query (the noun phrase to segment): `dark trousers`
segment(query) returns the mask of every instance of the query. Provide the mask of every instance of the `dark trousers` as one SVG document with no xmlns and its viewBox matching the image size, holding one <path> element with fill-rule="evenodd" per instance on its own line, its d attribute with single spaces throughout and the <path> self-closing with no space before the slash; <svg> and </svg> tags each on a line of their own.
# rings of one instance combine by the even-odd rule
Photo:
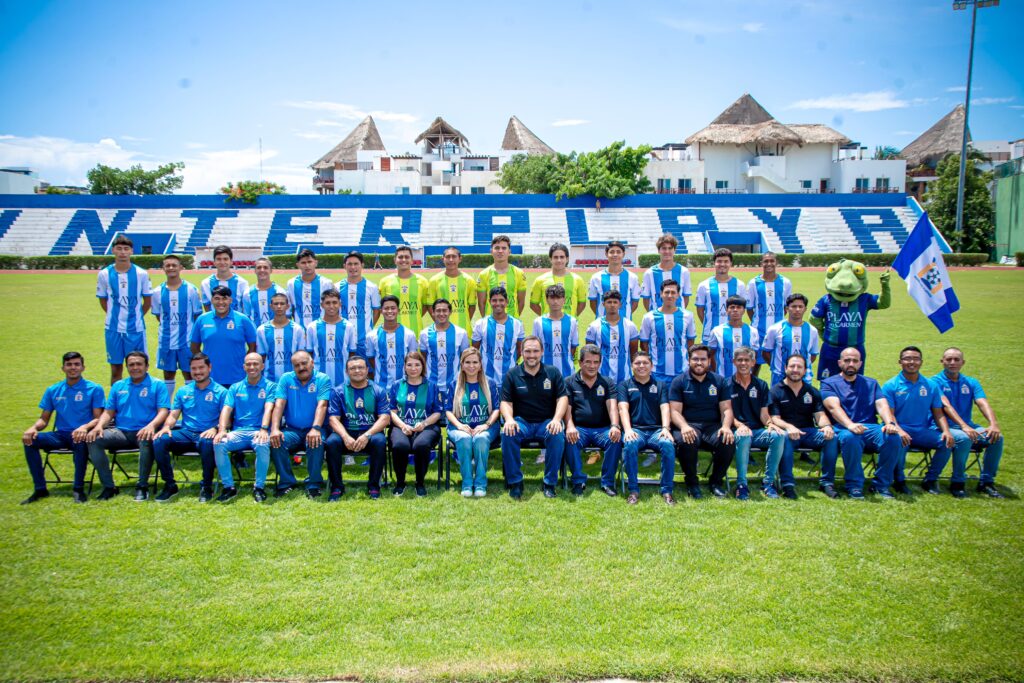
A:
<svg viewBox="0 0 1024 683">
<path fill-rule="evenodd" d="M 202 471 L 202 487 L 212 487 L 215 470 L 215 461 L 214 448 L 212 439 L 205 439 L 200 437 L 201 432 L 181 428 L 172 430 L 169 435 L 162 436 L 154 442 L 153 449 L 158 463 L 162 460 L 170 463 L 170 453 L 178 455 L 196 452 L 200 456 Z M 167 483 L 173 483 L 172 479 Z"/>
<path fill-rule="evenodd" d="M 436 425 L 432 425 L 425 428 L 420 432 L 414 432 L 412 436 L 406 436 L 400 429 L 392 428 L 390 435 L 390 443 L 392 451 L 392 465 L 395 472 L 396 486 L 405 486 L 409 454 L 413 455 L 416 486 L 423 486 L 430 461 L 430 453 L 437 444 L 440 438 L 440 428 Z"/>
<path fill-rule="evenodd" d="M 723 444 L 718 431 L 721 427 L 721 423 L 688 423 L 697 433 L 697 437 L 693 443 L 686 443 L 682 438 L 680 431 L 674 429 L 672 433 L 675 441 L 677 458 L 684 472 L 686 487 L 693 487 L 699 485 L 698 470 L 698 451 L 703 446 L 712 453 L 712 468 L 708 484 L 720 486 L 724 485 L 725 477 L 735 454 L 735 444 Z"/>
<path fill-rule="evenodd" d="M 114 482 L 106 452 L 110 450 L 139 449 L 139 464 L 137 486 L 143 488 L 147 487 L 154 457 L 161 476 L 166 484 L 175 484 L 174 473 L 170 458 L 164 449 L 157 453 L 152 440 L 140 441 L 137 437 L 138 432 L 134 430 L 123 430 L 116 427 L 105 429 L 102 438 L 89 444 L 89 456 L 104 487 L 114 487 Z"/>
<path fill-rule="evenodd" d="M 55 430 L 48 432 L 39 432 L 33 442 L 32 446 L 23 446 L 27 464 L 36 490 L 45 490 L 47 487 L 44 466 L 40 451 L 48 452 L 59 449 L 72 450 L 74 469 L 73 489 L 78 490 L 84 489 L 84 480 L 88 459 L 88 448 L 85 442 L 74 443 L 71 431 L 61 431 Z"/>
<path fill-rule="evenodd" d="M 325 447 L 330 486 L 332 490 L 343 488 L 342 466 L 344 456 L 350 454 L 358 454 L 354 451 L 349 451 L 340 435 L 332 432 L 325 442 Z M 368 490 L 379 490 L 385 464 L 387 442 L 383 433 L 376 433 L 369 438 L 366 448 L 361 453 L 367 454 L 370 460 Z M 350 432 L 350 436 L 355 439 L 362 435 L 362 432 Z"/>
</svg>

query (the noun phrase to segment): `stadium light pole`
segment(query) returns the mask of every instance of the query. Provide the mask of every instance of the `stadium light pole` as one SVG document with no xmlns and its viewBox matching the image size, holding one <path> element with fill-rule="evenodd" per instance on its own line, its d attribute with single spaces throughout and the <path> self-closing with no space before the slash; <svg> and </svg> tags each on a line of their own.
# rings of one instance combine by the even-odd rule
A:
<svg viewBox="0 0 1024 683">
<path fill-rule="evenodd" d="M 960 158 L 958 187 L 957 194 L 956 223 L 955 233 L 958 243 L 957 248 L 962 248 L 963 232 L 963 211 L 965 187 L 967 143 L 969 111 L 970 107 L 973 61 L 973 56 L 977 9 L 999 5 L 999 0 L 953 0 L 953 10 L 965 10 L 970 7 L 972 11 L 965 103 L 965 110 Z"/>
</svg>

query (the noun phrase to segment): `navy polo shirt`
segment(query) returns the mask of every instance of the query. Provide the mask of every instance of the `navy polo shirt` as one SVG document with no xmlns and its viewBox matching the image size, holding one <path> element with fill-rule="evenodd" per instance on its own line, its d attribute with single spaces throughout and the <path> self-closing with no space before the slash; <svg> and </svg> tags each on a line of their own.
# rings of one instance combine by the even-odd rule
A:
<svg viewBox="0 0 1024 683">
<path fill-rule="evenodd" d="M 512 403 L 514 416 L 522 419 L 528 423 L 540 423 L 553 418 L 555 412 L 557 400 L 567 394 L 564 380 L 559 370 L 552 365 L 542 364 L 536 375 L 530 375 L 525 369 L 525 365 L 519 364 L 507 372 L 502 383 L 500 401 Z"/>
<path fill-rule="evenodd" d="M 628 403 L 631 427 L 635 429 L 660 429 L 662 425 L 660 406 L 666 401 L 666 395 L 665 384 L 651 377 L 648 383 L 642 384 L 632 377 L 625 380 L 618 385 L 615 398 L 620 402 Z"/>
<path fill-rule="evenodd" d="M 577 427 L 596 428 L 608 428 L 611 424 L 606 405 L 607 400 L 615 399 L 616 389 L 609 379 L 599 373 L 596 378 L 592 387 L 585 382 L 579 370 L 566 381 L 566 385 L 572 409 L 573 422 Z"/>
<path fill-rule="evenodd" d="M 768 409 L 771 415 L 780 417 L 786 422 L 800 429 L 815 428 L 814 414 L 824 410 L 820 393 L 807 382 L 803 382 L 796 395 L 784 382 L 780 382 L 771 389 L 771 404 Z"/>
<path fill-rule="evenodd" d="M 668 395 L 670 401 L 682 402 L 683 406 L 682 415 L 687 422 L 700 424 L 721 422 L 720 401 L 729 401 L 731 396 L 731 382 L 716 373 L 708 372 L 702 381 L 696 380 L 688 371 L 674 378 L 669 388 Z"/>
<path fill-rule="evenodd" d="M 732 407 L 735 419 L 753 430 L 763 428 L 764 424 L 761 419 L 761 410 L 769 406 L 770 398 L 770 389 L 765 381 L 753 376 L 749 385 L 745 388 L 733 379 L 732 383 L 731 396 Z"/>
<path fill-rule="evenodd" d="M 848 382 L 840 373 L 826 379 L 821 382 L 820 392 L 822 400 L 832 397 L 838 398 L 841 406 L 846 414 L 854 423 L 865 424 L 875 424 L 877 420 L 876 402 L 884 397 L 879 384 L 875 379 L 861 375 L 856 375 L 853 382 Z"/>
</svg>

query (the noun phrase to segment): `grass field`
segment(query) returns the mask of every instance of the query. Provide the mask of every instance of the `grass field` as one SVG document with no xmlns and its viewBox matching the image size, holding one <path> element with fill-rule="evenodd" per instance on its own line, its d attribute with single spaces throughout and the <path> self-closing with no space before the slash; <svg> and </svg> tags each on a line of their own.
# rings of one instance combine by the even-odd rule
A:
<svg viewBox="0 0 1024 683">
<path fill-rule="evenodd" d="M 1024 297 L 1024 271 L 987 269 L 952 274 L 963 307 L 954 330 L 941 337 L 912 304 L 901 281 L 894 277 L 894 307 L 870 316 L 868 373 L 884 380 L 896 373 L 898 349 L 911 342 L 924 348 L 926 373 L 938 372 L 941 349 L 954 343 L 966 350 L 967 372 L 982 379 L 1008 440 L 999 480 L 1007 500 L 916 496 L 888 502 L 828 501 L 808 480 L 800 484 L 800 501 L 684 500 L 668 509 L 650 488 L 634 509 L 593 489 L 579 501 L 564 493 L 551 502 L 538 495 L 540 473 L 528 466 L 525 502 L 513 503 L 497 484 L 485 500 L 465 500 L 452 492 L 371 502 L 356 485 L 338 506 L 312 502 L 296 495 L 256 506 L 246 490 L 232 506 L 200 505 L 192 488 L 169 505 L 136 504 L 124 495 L 108 503 L 71 504 L 69 487 L 32 506 L 17 505 L 31 490 L 19 437 L 36 416 L 42 388 L 60 378 L 59 356 L 72 348 L 86 354 L 87 376 L 106 385 L 101 312 L 93 297 L 95 274 L 0 274 L 1 377 L 0 480 L 0 677 L 4 680 L 251 679 L 485 680 L 568 680 L 618 676 L 643 679 L 1024 680 L 1024 508 L 1018 494 L 1024 485 L 1019 443 L 1024 439 L 1021 339 L 1024 328 L 1011 312 Z M 814 300 L 822 293 L 823 274 L 796 272 L 794 287 Z"/>
</svg>

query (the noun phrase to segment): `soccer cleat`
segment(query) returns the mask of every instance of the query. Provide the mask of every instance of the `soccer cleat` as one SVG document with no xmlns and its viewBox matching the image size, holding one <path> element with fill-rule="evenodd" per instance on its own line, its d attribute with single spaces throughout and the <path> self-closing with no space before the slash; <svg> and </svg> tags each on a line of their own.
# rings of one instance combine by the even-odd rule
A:
<svg viewBox="0 0 1024 683">
<path fill-rule="evenodd" d="M 177 485 L 173 484 L 167 484 L 155 498 L 155 501 L 159 503 L 166 503 L 179 493 L 179 489 Z"/>
<path fill-rule="evenodd" d="M 134 496 L 134 502 L 143 502 L 147 501 L 149 496 L 149 492 L 148 487 L 144 488 L 138 487 L 140 488 L 136 488 Z"/>
<path fill-rule="evenodd" d="M 787 485 L 783 487 L 783 497 L 789 500 L 797 500 L 798 498 L 795 487 L 796 486 Z"/>
<path fill-rule="evenodd" d="M 46 489 L 37 489 L 27 498 L 20 502 L 24 505 L 30 504 L 42 499 L 49 497 L 49 491 Z"/>
<path fill-rule="evenodd" d="M 210 502 L 213 498 L 213 487 L 204 485 L 200 488 L 200 493 L 198 497 L 198 503 L 206 503 Z"/>
<path fill-rule="evenodd" d="M 744 501 L 749 499 L 749 490 L 748 486 L 744 485 L 738 485 L 735 490 L 735 496 L 737 500 L 744 500 Z"/>
<path fill-rule="evenodd" d="M 231 501 L 237 497 L 238 491 L 236 487 L 227 487 L 222 490 L 221 494 L 217 497 L 216 502 L 221 503 L 227 503 Z"/>
<path fill-rule="evenodd" d="M 994 499 L 1001 499 L 1005 497 L 998 491 L 993 483 L 989 482 L 985 482 L 983 483 L 979 483 L 976 489 L 978 493 L 982 494 Z"/>
<path fill-rule="evenodd" d="M 392 492 L 394 496 L 399 497 L 403 495 L 405 490 L 405 485 L 396 485 Z"/>
<path fill-rule="evenodd" d="M 417 497 L 426 497 L 427 493 L 425 486 L 421 484 L 417 484 L 415 487 L 415 492 Z"/>
<path fill-rule="evenodd" d="M 267 494 L 264 488 L 254 488 L 253 492 L 253 496 L 254 502 L 259 503 L 264 503 L 267 499 Z"/>
<path fill-rule="evenodd" d="M 773 484 L 764 484 L 762 487 L 762 493 L 766 498 L 773 499 L 778 499 L 780 496 L 777 490 Z"/>
<path fill-rule="evenodd" d="M 86 503 L 88 499 L 84 491 L 82 490 L 75 489 L 72 494 L 72 498 L 74 503 Z"/>
<path fill-rule="evenodd" d="M 825 494 L 828 498 L 833 499 L 838 499 L 840 495 L 833 484 L 829 483 L 819 485 L 819 490 Z"/>
<path fill-rule="evenodd" d="M 119 488 L 115 486 L 116 487 L 105 487 L 102 491 L 97 498 L 97 500 L 104 501 L 109 500 L 116 496 L 120 493 Z"/>
<path fill-rule="evenodd" d="M 928 494 L 933 495 L 939 495 L 940 493 L 938 482 L 934 480 L 924 480 L 921 485 L 923 491 Z"/>
<path fill-rule="evenodd" d="M 864 500 L 864 492 L 860 489 L 850 489 L 848 493 L 849 498 L 856 500 Z"/>
<path fill-rule="evenodd" d="M 345 492 L 341 489 L 332 489 L 329 494 L 328 499 L 328 503 L 334 502 L 338 502 Z"/>
</svg>

